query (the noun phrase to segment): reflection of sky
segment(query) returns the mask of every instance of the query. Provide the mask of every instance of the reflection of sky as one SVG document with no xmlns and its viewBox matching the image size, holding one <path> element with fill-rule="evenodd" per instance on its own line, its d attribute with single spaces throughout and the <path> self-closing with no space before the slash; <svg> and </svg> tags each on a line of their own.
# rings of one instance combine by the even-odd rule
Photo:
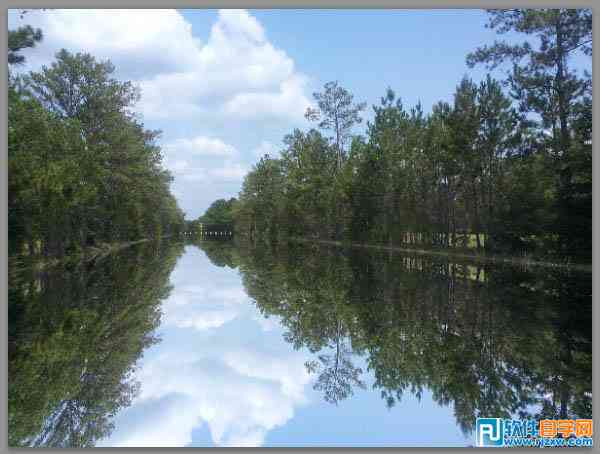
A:
<svg viewBox="0 0 600 454">
<path fill-rule="evenodd" d="M 365 445 L 398 445 L 463 446 L 470 443 L 456 426 L 452 407 L 439 407 L 426 392 L 420 402 L 408 394 L 394 409 L 388 410 L 378 391 L 369 391 L 371 377 L 366 377 L 367 391 L 357 390 L 354 396 L 335 406 L 323 401 L 320 394 L 312 389 L 313 376 L 307 374 L 304 364 L 311 356 L 307 351 L 295 351 L 282 337 L 284 330 L 272 319 L 264 320 L 245 293 L 237 271 L 212 265 L 203 252 L 194 247 L 187 247 L 171 277 L 173 291 L 163 305 L 163 320 L 158 333 L 162 341 L 146 351 L 137 371 L 137 378 L 141 383 L 141 391 L 131 406 L 116 416 L 114 434 L 98 446 L 174 446 Z"/>
</svg>

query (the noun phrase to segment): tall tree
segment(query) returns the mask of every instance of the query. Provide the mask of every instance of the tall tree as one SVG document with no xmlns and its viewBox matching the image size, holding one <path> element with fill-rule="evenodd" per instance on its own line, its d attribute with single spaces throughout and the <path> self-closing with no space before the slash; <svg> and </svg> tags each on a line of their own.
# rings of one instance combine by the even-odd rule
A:
<svg viewBox="0 0 600 454">
<path fill-rule="evenodd" d="M 558 185 L 555 211 L 562 213 L 556 225 L 561 241 L 562 254 L 591 255 L 579 244 L 574 244 L 571 230 L 573 217 L 569 215 L 580 210 L 581 198 L 591 201 L 591 184 L 577 198 L 573 197 L 575 181 L 591 180 L 586 171 L 576 164 L 580 161 L 579 155 L 585 147 L 580 143 L 573 143 L 578 139 L 573 132 L 577 114 L 575 107 L 591 96 L 591 75 L 585 70 L 582 76 L 569 64 L 576 53 L 591 56 L 592 46 L 592 13 L 590 9 L 512 9 L 507 10 L 489 10 L 488 28 L 494 29 L 500 34 L 515 32 L 535 36 L 534 44 L 528 41 L 518 44 L 510 44 L 505 41 L 497 41 L 491 46 L 483 46 L 467 56 L 467 63 L 471 66 L 482 63 L 492 70 L 504 63 L 513 64 L 506 81 L 510 87 L 512 96 L 518 101 L 521 111 L 539 117 L 540 127 L 540 136 L 544 151 L 553 157 L 552 164 L 558 180 Z M 585 216 L 577 215 L 577 223 L 591 226 L 591 211 Z M 586 245 L 591 246 L 591 231 L 580 233 L 587 237 Z"/>
<path fill-rule="evenodd" d="M 339 85 L 338 81 L 333 81 L 325 84 L 323 92 L 315 92 L 313 95 L 317 103 L 318 108 L 308 108 L 305 115 L 307 119 L 318 122 L 319 128 L 333 132 L 333 141 L 336 148 L 337 160 L 337 168 L 339 171 L 346 156 L 345 146 L 351 135 L 352 128 L 356 125 L 362 122 L 360 114 L 366 107 L 366 103 L 354 103 L 354 97 L 348 90 Z"/>
</svg>

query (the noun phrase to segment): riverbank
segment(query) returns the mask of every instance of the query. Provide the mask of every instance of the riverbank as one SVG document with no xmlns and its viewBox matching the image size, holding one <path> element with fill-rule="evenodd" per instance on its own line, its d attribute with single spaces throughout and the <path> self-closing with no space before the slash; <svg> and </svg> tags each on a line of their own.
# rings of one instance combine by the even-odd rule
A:
<svg viewBox="0 0 600 454">
<path fill-rule="evenodd" d="M 512 257 L 497 255 L 485 255 L 478 253 L 465 253 L 456 251 L 442 250 L 432 250 L 412 248 L 405 248 L 397 246 L 391 246 L 356 243 L 348 243 L 340 241 L 328 240 L 310 239 L 298 237 L 294 237 L 290 240 L 298 242 L 322 244 L 349 248 L 379 250 L 420 255 L 451 257 L 464 260 L 470 260 L 482 263 L 505 263 L 513 265 L 526 267 L 531 266 L 552 268 L 569 269 L 592 273 L 592 265 L 572 263 L 559 263 L 523 257 Z"/>
<path fill-rule="evenodd" d="M 57 257 L 38 255 L 20 255 L 9 257 L 8 263 L 9 265 L 9 272 L 15 271 L 24 266 L 30 267 L 36 271 L 40 272 L 61 264 L 82 262 L 87 263 L 95 262 L 124 249 L 131 247 L 138 244 L 150 241 L 147 237 L 136 241 L 112 243 L 100 243 L 96 245 L 85 248 L 75 253 L 66 255 L 62 257 Z"/>
</svg>

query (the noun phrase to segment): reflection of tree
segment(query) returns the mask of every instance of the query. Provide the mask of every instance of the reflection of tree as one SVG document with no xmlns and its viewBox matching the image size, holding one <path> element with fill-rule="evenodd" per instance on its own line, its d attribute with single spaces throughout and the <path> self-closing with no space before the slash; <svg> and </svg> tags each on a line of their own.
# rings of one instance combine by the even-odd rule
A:
<svg viewBox="0 0 600 454">
<path fill-rule="evenodd" d="M 142 244 L 107 257 L 96 263 L 58 266 L 41 272 L 28 268 L 15 273 L 15 279 L 11 279 L 9 294 L 9 385 L 8 393 L 9 446 L 89 447 L 112 431 L 112 417 L 122 408 L 128 406 L 138 387 L 133 377 L 135 363 L 147 347 L 158 340 L 153 333 L 160 320 L 160 303 L 170 291 L 168 278 L 182 249 L 181 245 Z"/>
<path fill-rule="evenodd" d="M 238 265 L 237 250 L 233 242 L 229 239 L 194 239 L 191 244 L 195 245 L 205 252 L 212 264 L 219 267 L 223 267 L 236 268 Z"/>
<path fill-rule="evenodd" d="M 350 364 L 351 353 L 364 355 L 374 378 L 373 387 L 379 390 L 387 405 L 394 406 L 407 391 L 420 397 L 427 388 L 440 405 L 452 405 L 459 425 L 466 432 L 472 431 L 476 417 L 506 417 L 517 414 L 538 417 L 545 415 L 591 417 L 591 275 L 574 271 L 544 270 L 539 272 L 503 265 L 451 263 L 441 258 L 408 257 L 374 252 L 291 246 L 275 250 L 240 245 L 238 249 L 240 268 L 246 289 L 264 315 L 277 315 L 286 329 L 285 339 L 297 349 L 304 347 L 316 355 L 307 365 L 310 371 L 320 373 L 315 386 L 324 393 L 326 401 L 336 402 L 351 395 L 353 387 L 362 385 L 361 370 Z"/>
<path fill-rule="evenodd" d="M 336 404 L 340 401 L 345 399 L 353 394 L 353 387 L 365 388 L 364 382 L 359 379 L 363 369 L 354 366 L 349 357 L 352 352 L 340 338 L 336 339 L 335 353 L 331 354 L 322 354 L 318 355 L 318 362 L 314 360 L 306 362 L 307 371 L 310 373 L 320 372 L 317 380 L 314 386 L 315 390 L 323 392 L 325 401 Z"/>
</svg>

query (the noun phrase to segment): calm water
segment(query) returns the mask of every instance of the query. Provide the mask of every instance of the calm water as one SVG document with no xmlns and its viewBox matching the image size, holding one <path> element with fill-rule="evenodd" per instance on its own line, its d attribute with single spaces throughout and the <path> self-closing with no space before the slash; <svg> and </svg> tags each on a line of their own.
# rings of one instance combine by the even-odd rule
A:
<svg viewBox="0 0 600 454">
<path fill-rule="evenodd" d="M 277 250 L 207 240 L 196 244 L 140 245 L 92 264 L 63 266 L 44 271 L 11 267 L 9 298 L 9 445 L 55 446 L 472 446 L 475 417 L 591 417 L 591 338 L 592 282 L 590 273 L 458 262 L 438 258 L 299 245 Z"/>
</svg>

